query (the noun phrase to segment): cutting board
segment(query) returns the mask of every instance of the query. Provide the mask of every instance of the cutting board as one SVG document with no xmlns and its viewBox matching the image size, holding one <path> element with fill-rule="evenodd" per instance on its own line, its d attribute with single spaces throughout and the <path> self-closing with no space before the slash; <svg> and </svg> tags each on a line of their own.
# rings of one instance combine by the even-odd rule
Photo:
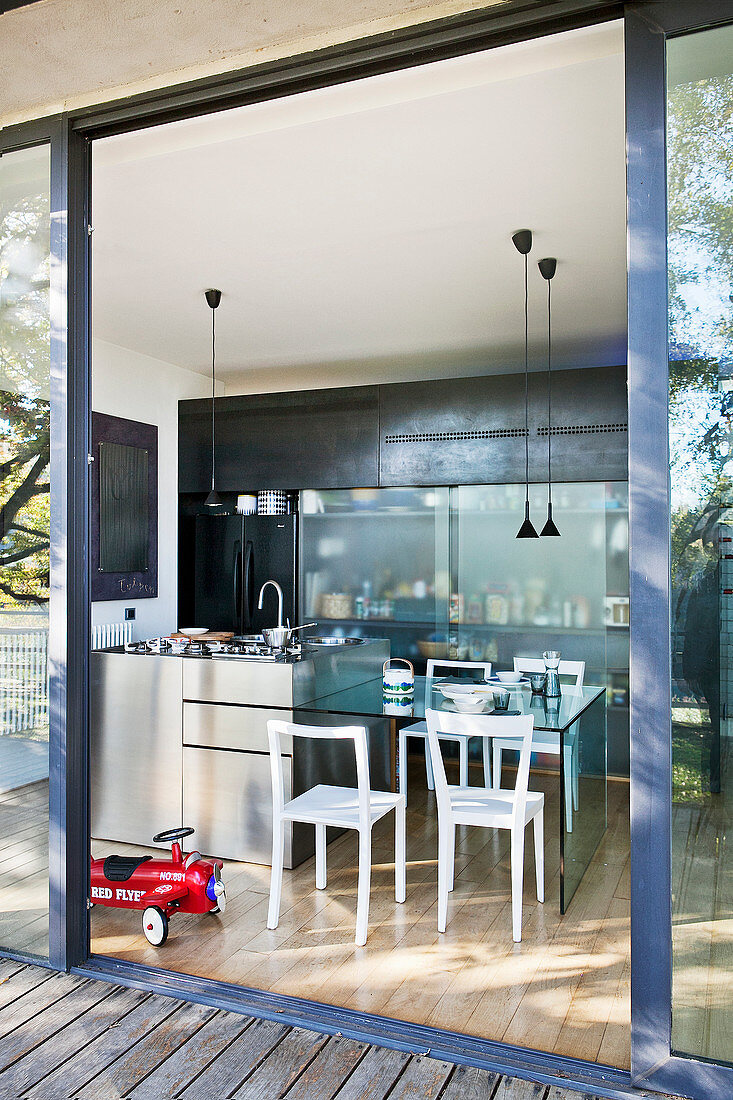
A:
<svg viewBox="0 0 733 1100">
<path fill-rule="evenodd" d="M 231 640 L 234 636 L 233 632 L 210 632 L 204 634 L 190 635 L 186 635 L 180 632 L 171 633 L 170 638 L 173 640 L 186 640 L 206 642 L 226 642 Z"/>
</svg>

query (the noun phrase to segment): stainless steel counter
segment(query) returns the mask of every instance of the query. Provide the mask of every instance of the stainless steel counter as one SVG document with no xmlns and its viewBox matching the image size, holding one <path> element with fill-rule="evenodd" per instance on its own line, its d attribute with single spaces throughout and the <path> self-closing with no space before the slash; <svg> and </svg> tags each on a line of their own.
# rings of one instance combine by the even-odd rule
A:
<svg viewBox="0 0 733 1100">
<path fill-rule="evenodd" d="M 92 653 L 92 836 L 149 846 L 153 833 L 181 824 L 195 827 L 195 846 L 208 855 L 270 864 L 272 794 L 266 721 L 274 716 L 292 722 L 292 707 L 378 676 L 389 653 L 389 642 L 374 639 L 359 646 L 327 647 L 307 651 L 300 660 L 270 663 L 234 658 L 190 658 L 173 655 L 128 654 L 118 649 Z M 283 764 L 287 799 L 319 782 L 349 784 L 355 783 L 353 753 L 337 742 L 296 740 L 295 745 L 284 743 Z M 388 724 L 370 720 L 372 786 L 387 787 L 389 774 Z M 296 824 L 286 839 L 286 866 L 293 867 L 314 852 L 312 827 Z"/>
</svg>

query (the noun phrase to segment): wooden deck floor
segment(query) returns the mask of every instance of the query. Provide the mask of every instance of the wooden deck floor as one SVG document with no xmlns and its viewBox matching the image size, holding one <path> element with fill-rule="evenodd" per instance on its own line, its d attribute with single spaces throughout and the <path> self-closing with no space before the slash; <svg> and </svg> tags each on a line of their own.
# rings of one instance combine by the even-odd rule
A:
<svg viewBox="0 0 733 1100">
<path fill-rule="evenodd" d="M 23 1097 L 38 1100 L 109 1100 L 128 1096 L 134 1100 L 221 1100 L 226 1097 L 251 1100 L 479 1100 L 594 1100 L 586 1093 L 548 1087 L 423 1057 L 209 1008 L 0 959 L 0 1095 L 6 1100 Z"/>
<path fill-rule="evenodd" d="M 526 849 L 523 942 L 512 943 L 508 833 L 464 828 L 458 831 L 455 892 L 451 895 L 447 933 L 437 934 L 436 835 L 434 798 L 415 766 L 408 805 L 408 893 L 404 906 L 394 903 L 392 822 L 375 827 L 369 937 L 365 948 L 354 947 L 356 850 L 353 832 L 328 845 L 328 889 L 316 891 L 312 859 L 285 875 L 280 926 L 275 932 L 266 929 L 270 868 L 233 862 L 224 868 L 229 903 L 222 917 L 174 917 L 168 942 L 162 949 L 151 948 L 141 936 L 139 912 L 95 907 L 91 917 L 92 952 L 450 1030 L 624 1068 L 629 1068 L 630 1001 L 628 785 L 620 782 L 609 783 L 609 829 L 564 917 L 559 911 L 558 777 L 533 773 L 533 787 L 546 790 L 546 903 L 539 906 L 535 897 L 532 844 Z M 96 857 L 126 846 L 93 843 Z"/>
</svg>

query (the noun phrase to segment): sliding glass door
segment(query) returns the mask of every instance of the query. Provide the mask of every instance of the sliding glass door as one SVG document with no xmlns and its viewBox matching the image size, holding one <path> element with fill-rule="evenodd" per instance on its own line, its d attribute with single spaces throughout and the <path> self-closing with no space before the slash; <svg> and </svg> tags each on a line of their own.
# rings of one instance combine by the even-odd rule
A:
<svg viewBox="0 0 733 1100">
<path fill-rule="evenodd" d="M 729 3 L 663 1 L 627 6 L 627 110 L 629 226 L 629 379 L 631 606 L 632 880 L 632 1073 L 636 1084 L 696 1097 L 733 1095 L 733 1002 L 729 993 L 733 961 L 733 862 L 729 837 L 733 813 L 733 764 L 730 720 L 733 712 L 733 430 L 733 21 Z"/>
<path fill-rule="evenodd" d="M 733 24 L 669 39 L 667 47 L 667 162 L 669 310 L 670 319 L 669 410 L 671 501 L 672 669 L 672 1048 L 678 1052 L 733 1063 L 733 1002 L 730 985 L 733 968 L 733 852 L 730 833 L 733 822 L 733 662 L 733 368 Z"/>
<path fill-rule="evenodd" d="M 8 153 L 0 158 L 0 391 L 2 431 L 0 438 L 0 830 L 0 948 L 47 956 L 49 944 L 49 737 L 48 649 L 50 578 L 50 394 L 51 370 L 50 263 L 50 145 L 41 145 Z"/>
</svg>

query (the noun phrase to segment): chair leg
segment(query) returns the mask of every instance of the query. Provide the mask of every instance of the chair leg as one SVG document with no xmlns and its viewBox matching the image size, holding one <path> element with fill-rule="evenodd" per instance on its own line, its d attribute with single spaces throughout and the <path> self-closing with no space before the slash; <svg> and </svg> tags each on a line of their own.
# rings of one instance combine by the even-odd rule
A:
<svg viewBox="0 0 733 1100">
<path fill-rule="evenodd" d="M 511 829 L 511 878 L 512 900 L 512 926 L 514 942 L 521 942 L 522 934 L 523 871 L 524 855 L 524 828 L 518 826 Z"/>
<path fill-rule="evenodd" d="M 449 855 L 448 878 L 448 891 L 452 892 L 454 888 L 455 866 L 455 845 L 456 841 L 455 828 L 455 824 L 452 824 L 449 830 L 449 840 L 448 851 Z"/>
<path fill-rule="evenodd" d="M 494 741 L 493 744 L 493 787 L 497 789 L 501 789 L 502 755 L 502 749 L 501 744 Z"/>
<path fill-rule="evenodd" d="M 371 828 L 364 831 L 359 831 L 358 887 L 358 892 L 355 941 L 358 946 L 366 945 L 368 926 L 371 870 Z"/>
<path fill-rule="evenodd" d="M 452 826 L 447 826 L 439 824 L 438 851 L 438 932 L 446 932 L 449 885 L 450 859 L 450 844 L 454 830 Z"/>
<path fill-rule="evenodd" d="M 404 803 L 398 803 L 395 808 L 395 898 L 398 903 L 404 903 L 406 896 L 406 816 Z"/>
<path fill-rule="evenodd" d="M 431 757 L 427 735 L 425 735 L 425 751 L 426 773 L 426 779 L 428 790 L 435 790 L 435 784 Z"/>
<path fill-rule="evenodd" d="M 543 810 L 541 808 L 534 818 L 533 823 L 537 898 L 539 902 L 544 902 L 544 839 Z"/>
<path fill-rule="evenodd" d="M 326 847 L 326 825 L 315 824 L 315 853 L 316 875 L 316 888 L 322 890 L 326 888 L 327 882 Z"/>
<path fill-rule="evenodd" d="M 405 731 L 401 728 L 398 734 L 398 755 L 399 793 L 407 797 L 407 737 Z"/>
<path fill-rule="evenodd" d="M 573 808 L 572 767 L 572 750 L 565 744 L 563 754 L 564 784 L 564 803 L 566 832 L 570 834 L 573 830 Z"/>
<path fill-rule="evenodd" d="M 465 787 L 469 785 L 468 776 L 468 738 L 464 737 L 459 742 L 459 783 L 461 787 Z"/>
<path fill-rule="evenodd" d="M 491 768 L 491 763 L 490 759 L 491 751 L 491 738 L 487 737 L 483 737 L 483 758 L 484 784 L 486 788 L 492 787 Z"/>
<path fill-rule="evenodd" d="M 267 924 L 268 929 L 276 929 L 279 922 L 284 855 L 284 828 L 282 819 L 276 816 L 273 823 L 272 860 L 270 894 Z"/>
</svg>

